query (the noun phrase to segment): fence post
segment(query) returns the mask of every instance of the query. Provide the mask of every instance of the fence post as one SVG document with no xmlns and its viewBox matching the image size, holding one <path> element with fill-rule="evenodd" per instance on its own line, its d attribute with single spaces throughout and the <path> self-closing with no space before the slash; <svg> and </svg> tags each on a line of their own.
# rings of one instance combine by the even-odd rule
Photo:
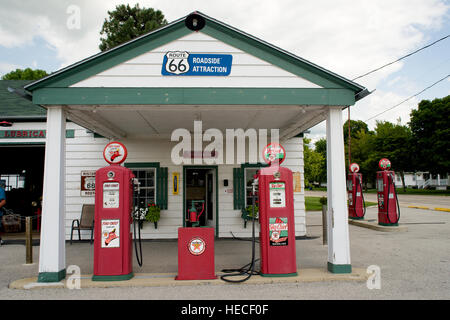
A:
<svg viewBox="0 0 450 320">
<path fill-rule="evenodd" d="M 322 225 L 323 241 L 323 245 L 327 245 L 327 205 L 323 204 L 322 207 Z"/>
<path fill-rule="evenodd" d="M 32 239 L 32 217 L 28 217 L 30 216 L 26 217 L 26 264 L 32 264 L 33 262 L 33 258 Z"/>
</svg>

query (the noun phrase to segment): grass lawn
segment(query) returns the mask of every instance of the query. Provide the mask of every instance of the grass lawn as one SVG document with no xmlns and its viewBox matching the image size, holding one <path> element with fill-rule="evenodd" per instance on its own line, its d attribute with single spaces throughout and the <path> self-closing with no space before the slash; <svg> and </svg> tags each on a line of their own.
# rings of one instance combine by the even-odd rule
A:
<svg viewBox="0 0 450 320">
<path fill-rule="evenodd" d="M 305 196 L 305 207 L 306 211 L 321 211 L 322 209 L 322 205 L 320 202 L 321 197 L 317 197 Z M 376 202 L 372 202 L 366 201 L 365 204 L 366 207 L 376 205 L 378 204 Z"/>
</svg>

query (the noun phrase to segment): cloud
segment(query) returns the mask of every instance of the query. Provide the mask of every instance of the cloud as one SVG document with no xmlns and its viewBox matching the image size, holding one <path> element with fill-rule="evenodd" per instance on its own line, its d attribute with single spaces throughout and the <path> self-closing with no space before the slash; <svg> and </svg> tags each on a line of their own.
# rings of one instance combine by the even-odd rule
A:
<svg viewBox="0 0 450 320">
<path fill-rule="evenodd" d="M 0 77 L 12 71 L 13 70 L 19 69 L 23 69 L 24 67 L 20 65 L 13 64 L 7 63 L 0 63 Z"/>
<path fill-rule="evenodd" d="M 439 28 L 448 8 L 441 0 L 420 0 L 338 1 L 318 0 L 311 2 L 292 0 L 266 1 L 268 0 L 228 1 L 158 1 L 140 1 L 141 7 L 154 7 L 163 11 L 169 21 L 176 19 L 195 10 L 199 10 L 213 17 L 232 25 L 333 71 L 351 78 L 365 72 L 369 67 L 385 63 L 416 47 L 424 41 L 424 29 Z M 3 9 L 0 14 L 0 44 L 9 48 L 26 44 L 36 36 L 41 36 L 51 45 L 57 48 L 59 57 L 65 64 L 74 62 L 98 51 L 99 31 L 108 11 L 123 1 L 56 0 L 28 1 L 2 0 Z M 66 11 L 70 5 L 79 6 L 81 15 L 81 29 L 75 30 L 67 28 L 67 21 L 71 15 Z"/>
<path fill-rule="evenodd" d="M 398 58 L 433 40 L 428 35 L 431 31 L 440 29 L 448 16 L 450 4 L 443 0 L 379 0 L 375 1 L 331 0 L 300 1 L 296 0 L 234 0 L 186 1 L 144 0 L 139 2 L 141 7 L 151 7 L 162 11 L 169 22 L 197 10 L 255 36 L 350 79 Z M 30 1 L 2 0 L 2 10 L 0 14 L 0 45 L 9 48 L 25 46 L 38 37 L 44 39 L 50 48 L 55 49 L 62 67 L 85 58 L 98 52 L 100 30 L 108 10 L 113 10 L 123 0 L 52 0 Z M 388 77 L 404 68 L 402 61 L 356 81 L 370 90 L 378 89 L 352 107 L 352 114 L 359 119 L 364 120 L 406 98 L 417 85 L 403 75 L 393 80 Z M 414 99 L 377 119 L 407 119 L 410 109 L 419 99 Z M 66 25 L 72 14 L 67 10 L 72 4 L 80 8 L 80 29 L 71 29 Z"/>
</svg>

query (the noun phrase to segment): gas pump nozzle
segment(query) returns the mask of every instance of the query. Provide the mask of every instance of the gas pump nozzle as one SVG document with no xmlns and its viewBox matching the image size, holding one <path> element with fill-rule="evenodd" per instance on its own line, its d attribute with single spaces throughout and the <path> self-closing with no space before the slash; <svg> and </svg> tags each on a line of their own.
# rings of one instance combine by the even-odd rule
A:
<svg viewBox="0 0 450 320">
<path fill-rule="evenodd" d="M 135 242 L 135 248 L 136 258 L 139 266 L 142 267 L 143 261 L 142 247 L 141 236 L 141 231 L 140 224 L 141 220 L 140 203 L 140 183 L 138 179 L 137 178 L 133 178 L 132 177 L 131 182 L 133 186 L 133 191 L 138 194 L 137 195 L 137 199 L 133 198 L 134 205 L 133 203 L 134 212 L 132 214 L 133 220 L 134 240 L 136 240 L 138 240 L 139 246 L 139 254 L 138 252 L 137 245 L 136 241 Z M 138 238 L 136 239 L 136 221 L 138 224 Z"/>
</svg>

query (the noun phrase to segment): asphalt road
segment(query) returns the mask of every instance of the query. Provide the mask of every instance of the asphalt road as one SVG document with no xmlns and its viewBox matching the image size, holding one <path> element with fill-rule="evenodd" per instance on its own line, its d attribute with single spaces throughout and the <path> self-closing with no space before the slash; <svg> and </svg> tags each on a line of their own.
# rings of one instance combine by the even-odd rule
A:
<svg viewBox="0 0 450 320">
<path fill-rule="evenodd" d="M 378 266 L 380 271 L 380 289 L 368 289 L 366 282 L 343 282 L 337 281 L 301 283 L 267 284 L 262 285 L 234 284 L 139 288 L 93 288 L 76 290 L 60 289 L 17 290 L 8 288 L 9 283 L 18 279 L 36 276 L 38 272 L 38 265 L 25 265 L 25 247 L 21 245 L 7 245 L 0 247 L 0 300 L 13 299 L 132 299 L 173 300 L 181 299 L 206 300 L 212 299 L 255 300 L 340 299 L 344 300 L 363 299 L 450 299 L 450 213 L 428 210 L 406 208 L 402 206 L 400 224 L 408 227 L 407 232 L 383 232 L 350 225 L 351 257 L 353 267 L 366 268 L 372 265 Z M 321 212 L 307 212 L 307 228 L 308 240 L 296 240 L 298 268 L 326 268 L 327 258 L 327 247 L 322 244 Z M 170 272 L 177 273 L 177 241 L 151 241 L 144 243 L 144 267 L 140 269 L 134 261 L 134 272 Z M 229 240 L 216 240 L 216 269 L 241 267 L 250 261 L 251 243 L 247 241 Z M 75 264 L 80 266 L 82 275 L 92 273 L 92 262 L 93 247 L 87 243 L 76 243 L 72 245 L 67 244 L 67 265 Z M 434 205 L 450 207 L 447 199 L 442 204 L 437 197 L 420 196 L 425 203 L 429 202 Z M 366 219 L 377 220 L 377 208 L 367 208 Z M 38 261 L 38 247 L 34 246 L 34 261 Z M 401 199 L 403 204 L 415 199 Z"/>
</svg>

